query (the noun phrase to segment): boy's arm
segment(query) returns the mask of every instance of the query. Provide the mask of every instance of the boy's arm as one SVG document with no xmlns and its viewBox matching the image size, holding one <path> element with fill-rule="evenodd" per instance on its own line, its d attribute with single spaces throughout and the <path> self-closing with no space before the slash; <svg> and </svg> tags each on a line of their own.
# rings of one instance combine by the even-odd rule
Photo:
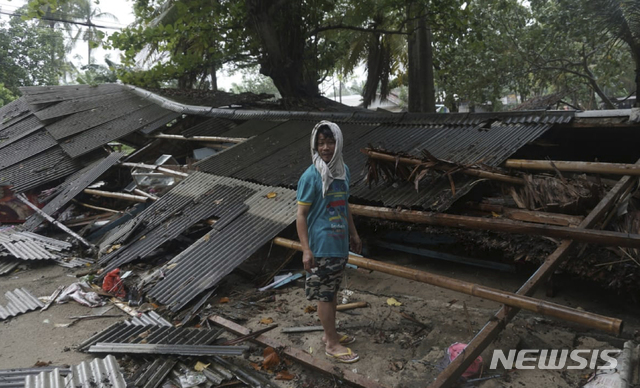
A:
<svg viewBox="0 0 640 388">
<path fill-rule="evenodd" d="M 296 226 L 299 239 L 303 249 L 303 262 L 304 268 L 307 272 L 311 273 L 311 269 L 316 266 L 314 262 L 313 254 L 309 246 L 309 241 L 307 219 L 310 210 L 310 206 L 306 205 L 298 204 L 297 211 L 297 219 Z"/>
<path fill-rule="evenodd" d="M 362 243 L 355 226 L 350 208 L 347 205 L 348 223 L 349 233 L 351 249 L 354 253 L 360 254 L 362 247 Z"/>
</svg>

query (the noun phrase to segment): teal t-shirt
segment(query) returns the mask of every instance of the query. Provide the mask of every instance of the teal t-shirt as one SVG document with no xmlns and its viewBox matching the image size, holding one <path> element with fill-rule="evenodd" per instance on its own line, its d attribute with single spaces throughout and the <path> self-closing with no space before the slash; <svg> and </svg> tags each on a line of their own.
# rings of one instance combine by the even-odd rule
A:
<svg viewBox="0 0 640 388">
<path fill-rule="evenodd" d="M 345 164 L 346 174 L 346 180 L 334 179 L 323 199 L 322 192 L 322 178 L 315 166 L 311 165 L 302 175 L 298 183 L 297 194 L 297 200 L 299 204 L 310 206 L 307 222 L 310 248 L 315 257 L 348 257 L 349 247 L 349 237 L 347 211 L 348 206 L 350 175 L 349 169 Z"/>
</svg>

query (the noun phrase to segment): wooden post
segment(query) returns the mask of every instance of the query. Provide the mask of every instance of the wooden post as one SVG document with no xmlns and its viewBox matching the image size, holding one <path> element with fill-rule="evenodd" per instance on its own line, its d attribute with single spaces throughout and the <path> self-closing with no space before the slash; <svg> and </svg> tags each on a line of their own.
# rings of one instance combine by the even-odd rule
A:
<svg viewBox="0 0 640 388">
<path fill-rule="evenodd" d="M 475 217 L 409 210 L 398 210 L 387 208 L 349 204 L 349 208 L 353 215 L 431 225 L 494 231 L 521 234 L 535 235 L 566 239 L 602 245 L 640 248 L 640 234 L 631 234 L 618 232 L 595 230 L 518 222 L 509 220 Z"/>
<path fill-rule="evenodd" d="M 572 161 L 558 161 L 536 160 L 530 160 L 510 159 L 505 162 L 505 167 L 520 169 L 542 171 L 553 171 L 585 173 L 636 176 L 640 176 L 640 165 L 617 163 L 592 162 Z"/>
<path fill-rule="evenodd" d="M 470 295 L 525 309 L 541 314 L 569 321 L 610 333 L 619 334 L 622 328 L 622 320 L 598 315 L 529 297 L 508 292 L 464 281 L 404 267 L 356 256 L 350 254 L 348 262 L 359 267 L 385 273 L 404 278 L 425 283 Z M 302 251 L 302 245 L 298 242 L 277 237 L 274 240 L 274 244 Z"/>
<path fill-rule="evenodd" d="M 520 309 L 503 306 L 471 341 L 462 353 L 446 367 L 429 387 L 434 388 L 444 388 L 452 387 L 457 381 L 461 375 L 517 314 Z M 569 256 L 571 249 L 577 244 L 573 241 L 565 240 L 545 261 L 539 268 L 518 291 L 517 295 L 532 295 L 538 287 L 542 285 Z M 631 185 L 636 183 L 637 179 L 626 176 L 621 179 L 580 224 L 577 228 L 590 228 L 595 226 L 614 206 L 622 193 Z"/>
<path fill-rule="evenodd" d="M 458 171 L 467 175 L 476 176 L 481 178 L 499 181 L 512 184 L 523 185 L 525 184 L 525 180 L 521 178 L 486 171 L 478 169 L 467 168 Z M 425 162 L 417 158 L 398 157 L 378 152 L 373 151 L 369 149 L 364 149 L 361 151 L 371 158 L 396 163 L 396 162 L 405 164 L 416 165 L 426 165 Z M 454 167 L 446 168 L 448 167 L 445 165 L 435 167 L 438 169 L 443 169 L 447 171 L 451 170 Z"/>
</svg>

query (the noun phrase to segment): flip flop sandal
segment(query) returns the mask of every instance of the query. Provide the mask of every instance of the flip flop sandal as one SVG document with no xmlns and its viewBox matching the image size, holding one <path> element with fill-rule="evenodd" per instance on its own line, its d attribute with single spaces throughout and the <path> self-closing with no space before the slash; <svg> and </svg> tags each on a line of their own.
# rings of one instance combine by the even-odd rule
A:
<svg viewBox="0 0 640 388">
<path fill-rule="evenodd" d="M 345 334 L 339 339 L 339 343 L 342 345 L 346 345 L 354 343 L 356 340 L 356 338 Z"/>
<path fill-rule="evenodd" d="M 347 352 L 342 353 L 330 354 L 329 352 L 325 352 L 326 356 L 327 356 L 334 359 L 335 361 L 343 363 L 353 363 L 358 361 L 360 357 L 356 354 L 352 352 L 350 348 L 347 348 Z M 345 356 L 351 356 L 351 358 L 341 358 Z"/>
</svg>

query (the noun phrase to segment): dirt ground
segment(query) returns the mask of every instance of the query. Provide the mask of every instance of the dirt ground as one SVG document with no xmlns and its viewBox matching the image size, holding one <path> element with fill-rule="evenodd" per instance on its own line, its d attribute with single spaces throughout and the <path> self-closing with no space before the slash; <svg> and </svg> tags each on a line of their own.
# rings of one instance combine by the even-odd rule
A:
<svg viewBox="0 0 640 388">
<path fill-rule="evenodd" d="M 349 369 L 389 387 L 424 387 L 435 378 L 441 369 L 446 347 L 456 342 L 467 342 L 477 333 L 499 308 L 499 304 L 424 284 L 362 269 L 348 269 L 343 287 L 349 291 L 348 302 L 366 301 L 369 307 L 337 313 L 340 332 L 355 336 L 358 340 L 350 346 L 362 359 L 355 364 L 336 364 L 338 368 Z M 623 319 L 626 325 L 622 336 L 615 337 L 528 312 L 521 312 L 499 337 L 482 355 L 486 365 L 482 376 L 501 376 L 475 384 L 480 387 L 579 387 L 591 371 L 584 370 L 522 371 L 487 370 L 493 349 L 498 348 L 507 351 L 514 348 L 563 349 L 585 348 L 594 349 L 620 348 L 625 340 L 632 339 L 640 333 L 640 318 L 637 305 L 593 289 L 587 285 L 562 279 L 560 293 L 556 298 L 547 298 L 542 290 L 535 297 L 568 306 Z M 92 314 L 92 309 L 71 302 L 64 305 L 53 305 L 45 312 L 34 311 L 0 322 L 0 369 L 33 367 L 38 361 L 58 365 L 69 365 L 92 359 L 94 355 L 77 352 L 74 348 L 95 333 L 128 316 L 115 307 L 107 314 L 117 314 L 122 317 L 80 321 L 70 327 L 56 327 L 70 322 L 69 316 Z M 247 295 L 254 295 L 253 286 L 246 278 L 234 273 L 226 279 L 203 311 L 207 314 L 219 314 L 252 329 L 266 328 L 260 321 L 267 317 L 280 326 L 267 334 L 281 342 L 306 351 L 319 358 L 325 358 L 320 332 L 292 334 L 280 333 L 281 328 L 319 324 L 316 313 L 304 311 L 311 305 L 304 297 L 302 281 L 276 290 L 274 302 L 246 303 Z M 373 258 L 514 292 L 527 278 L 529 274 L 510 274 L 434 261 L 405 254 L 377 251 Z M 0 294 L 23 286 L 37 296 L 48 296 L 60 285 L 69 285 L 76 281 L 73 270 L 43 263 L 31 263 L 33 268 L 0 277 Z M 342 382 L 294 364 L 288 370 L 296 376 L 292 381 L 275 383 L 283 387 L 340 387 Z M 240 358 L 238 362 L 248 365 L 247 361 L 261 362 L 263 349 L 256 347 L 248 361 Z M 424 324 L 425 328 L 403 317 L 400 313 L 408 314 Z M 389 298 L 395 298 L 402 306 L 392 306 L 387 303 Z M 229 297 L 229 303 L 219 303 L 221 297 Z M 0 296 L 0 304 L 7 304 Z"/>
</svg>

